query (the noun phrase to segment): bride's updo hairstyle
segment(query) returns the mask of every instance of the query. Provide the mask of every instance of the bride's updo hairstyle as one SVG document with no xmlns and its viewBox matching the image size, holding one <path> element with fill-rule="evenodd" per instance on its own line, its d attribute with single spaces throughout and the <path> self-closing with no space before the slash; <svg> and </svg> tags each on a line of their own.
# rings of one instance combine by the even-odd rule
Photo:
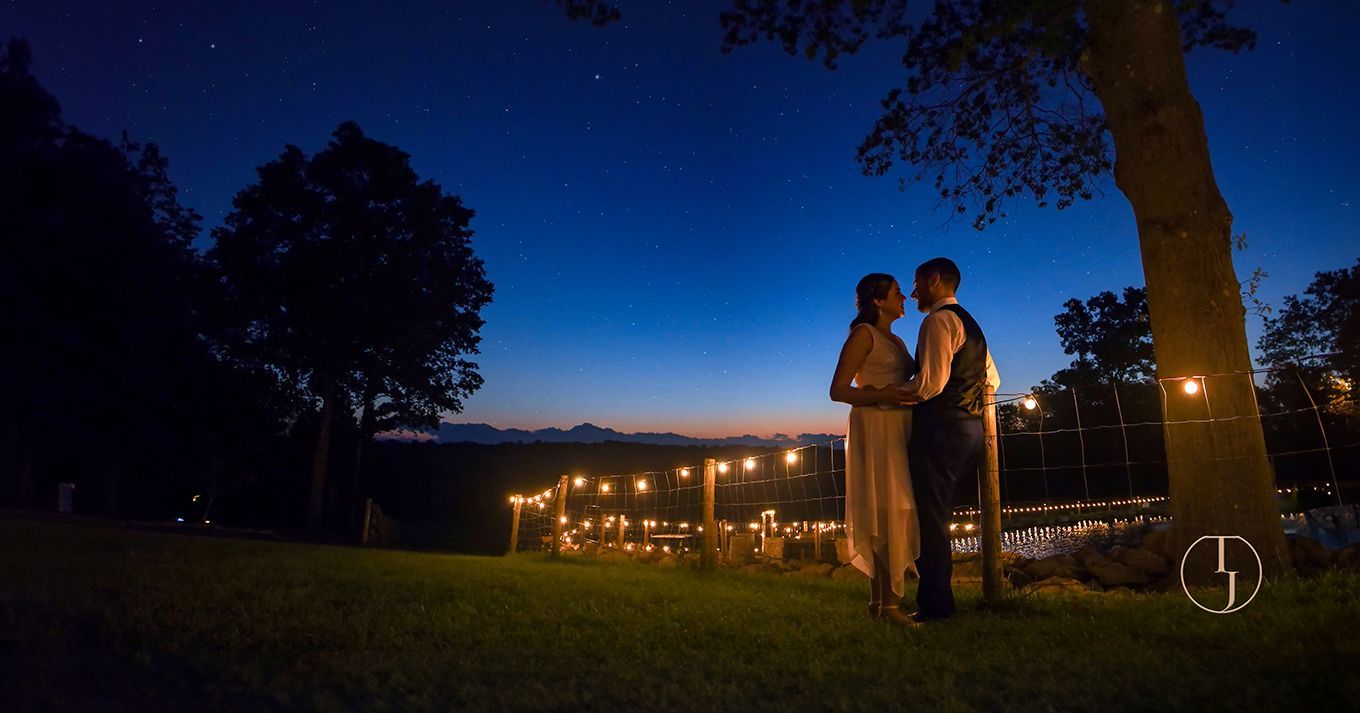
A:
<svg viewBox="0 0 1360 713">
<path fill-rule="evenodd" d="M 861 278 L 856 288 L 856 303 L 857 315 L 850 324 L 852 331 L 857 325 L 865 323 L 872 324 L 878 322 L 878 307 L 873 300 L 886 299 L 895 280 L 894 276 L 884 273 L 870 273 Z"/>
</svg>

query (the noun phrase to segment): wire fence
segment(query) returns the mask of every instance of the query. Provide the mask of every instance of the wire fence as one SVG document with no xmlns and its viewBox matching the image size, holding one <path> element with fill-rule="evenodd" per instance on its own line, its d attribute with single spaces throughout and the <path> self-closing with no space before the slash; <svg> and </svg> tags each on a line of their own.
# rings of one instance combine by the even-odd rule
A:
<svg viewBox="0 0 1360 713">
<path fill-rule="evenodd" d="M 1353 488 L 1360 480 L 1356 406 L 1347 383 L 1333 383 L 1318 391 L 1281 370 L 1260 370 L 995 396 L 1003 528 L 1003 548 L 1022 551 L 1047 537 L 1045 527 L 1055 523 L 1116 525 L 1134 519 L 1144 522 L 1165 517 L 1169 506 L 1166 447 L 1167 436 L 1177 427 L 1208 427 L 1249 419 L 1260 422 L 1282 504 L 1343 502 L 1343 484 Z M 844 559 L 845 438 L 665 470 L 609 475 L 567 475 L 540 493 L 510 496 L 515 515 L 510 550 L 551 549 L 556 531 L 563 550 L 652 552 L 686 555 L 699 551 L 702 542 L 705 468 L 713 469 L 713 513 L 717 547 L 727 558 L 759 554 L 785 559 Z M 955 549 L 975 549 L 981 493 L 961 483 L 954 512 Z M 1209 393 L 1232 379 L 1248 379 L 1254 400 L 1251 415 L 1213 416 Z M 1173 461 L 1226 463 L 1260 457 L 1245 454 L 1210 454 Z M 1167 419 L 1173 397 L 1177 418 Z M 1269 383 L 1256 383 L 1264 373 Z"/>
</svg>

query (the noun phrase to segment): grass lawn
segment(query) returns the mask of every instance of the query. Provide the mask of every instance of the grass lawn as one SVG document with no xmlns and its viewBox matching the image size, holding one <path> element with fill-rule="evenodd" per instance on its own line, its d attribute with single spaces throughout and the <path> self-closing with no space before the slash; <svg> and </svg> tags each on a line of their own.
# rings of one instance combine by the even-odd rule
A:
<svg viewBox="0 0 1360 713">
<path fill-rule="evenodd" d="M 0 519 L 0 711 L 423 710 L 894 710 L 1356 710 L 1360 701 L 1360 576 L 1339 574 L 1266 586 L 1248 608 L 1230 615 L 1206 614 L 1180 593 L 1145 595 L 1055 594 L 1029 596 L 993 613 L 976 611 L 977 592 L 960 591 L 960 616 L 920 630 L 899 630 L 869 621 L 864 614 L 867 584 L 723 572 L 712 574 L 574 559 L 554 564 L 537 554 L 490 558 L 166 535 L 59 523 Z"/>
</svg>

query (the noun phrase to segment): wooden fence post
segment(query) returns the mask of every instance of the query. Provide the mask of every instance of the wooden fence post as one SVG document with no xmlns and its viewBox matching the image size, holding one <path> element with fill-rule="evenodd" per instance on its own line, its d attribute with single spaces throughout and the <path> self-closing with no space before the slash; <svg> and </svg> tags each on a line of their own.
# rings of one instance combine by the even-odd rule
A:
<svg viewBox="0 0 1360 713">
<path fill-rule="evenodd" d="M 1002 600 L 1005 582 L 1001 558 L 1001 514 L 999 480 L 998 435 L 997 408 L 995 402 L 995 393 L 991 386 L 986 386 L 984 393 L 985 408 L 983 421 L 984 435 L 984 447 L 979 469 L 981 518 L 981 546 L 983 570 L 983 592 L 986 603 L 990 605 L 999 604 Z"/>
<path fill-rule="evenodd" d="M 555 501 L 555 516 L 553 526 L 553 537 L 551 555 L 555 559 L 560 556 L 561 546 L 561 540 L 566 509 L 567 490 L 569 480 L 568 475 L 563 474 L 560 478 Z"/>
<path fill-rule="evenodd" d="M 822 560 L 822 533 L 821 522 L 817 521 L 814 526 L 814 559 L 819 562 Z"/>
<path fill-rule="evenodd" d="M 361 545 L 367 545 L 369 538 L 371 525 L 372 503 L 372 498 L 365 498 L 365 502 L 362 520 L 361 541 Z M 518 505 L 516 509 L 516 515 L 518 512 Z"/>
<path fill-rule="evenodd" d="M 517 551 L 517 545 L 523 497 L 515 496 L 514 502 L 511 533 L 508 554 L 515 554 Z M 365 519 L 367 522 L 367 513 Z"/>
<path fill-rule="evenodd" d="M 712 570 L 716 568 L 716 561 L 717 533 L 714 519 L 715 509 L 716 460 L 712 458 L 705 458 L 704 465 L 703 518 L 703 533 L 700 565 L 702 570 Z"/>
<path fill-rule="evenodd" d="M 625 543 L 625 531 L 626 519 L 624 515 L 620 513 L 616 522 L 617 526 L 617 548 L 621 553 L 624 549 Z"/>
</svg>

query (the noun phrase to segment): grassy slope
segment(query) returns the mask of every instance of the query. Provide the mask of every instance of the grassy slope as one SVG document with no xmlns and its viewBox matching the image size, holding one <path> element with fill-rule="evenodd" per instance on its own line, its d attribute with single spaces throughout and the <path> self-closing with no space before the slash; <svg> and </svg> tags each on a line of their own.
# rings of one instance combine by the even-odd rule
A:
<svg viewBox="0 0 1360 713">
<path fill-rule="evenodd" d="M 267 710 L 284 707 L 307 710 L 550 709 L 708 710 L 918 708 L 924 710 L 1247 710 L 1355 706 L 1360 699 L 1360 578 L 1350 575 L 1269 586 L 1242 612 L 1217 617 L 1196 609 L 1182 594 L 1030 596 L 997 613 L 972 612 L 976 594 L 962 592 L 960 617 L 920 631 L 895 630 L 863 617 L 864 584 L 722 573 L 711 576 L 626 563 L 545 562 L 540 555 L 486 558 L 174 536 L 0 519 L 0 710 Z"/>
</svg>

